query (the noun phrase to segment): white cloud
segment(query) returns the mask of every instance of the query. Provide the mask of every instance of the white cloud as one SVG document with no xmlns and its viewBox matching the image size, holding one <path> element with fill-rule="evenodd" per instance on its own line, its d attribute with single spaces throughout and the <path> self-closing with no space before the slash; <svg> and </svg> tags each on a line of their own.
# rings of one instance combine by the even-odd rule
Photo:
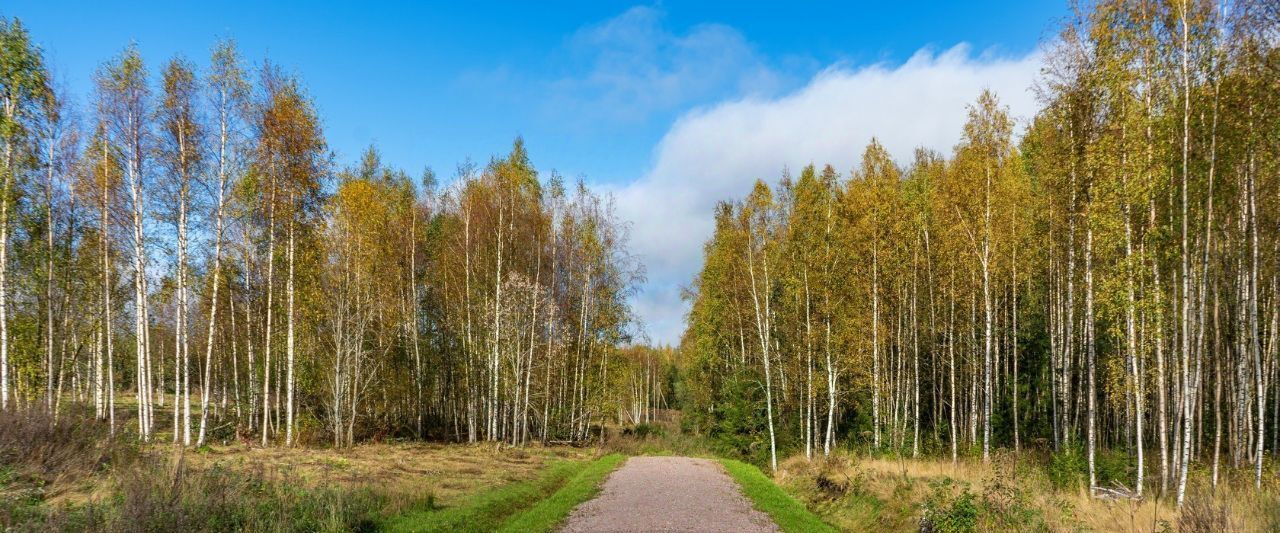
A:
<svg viewBox="0 0 1280 533">
<path fill-rule="evenodd" d="M 667 29 L 663 10 L 640 5 L 604 22 L 579 29 L 566 41 L 567 65 L 580 72 L 547 83 L 547 110 L 560 114 L 571 108 L 576 115 L 598 120 L 604 118 L 624 122 L 634 122 L 649 118 L 653 113 L 676 110 L 691 103 L 730 94 L 768 94 L 779 87 L 779 79 L 739 31 L 728 26 L 717 24 L 699 24 L 680 34 Z"/>
<path fill-rule="evenodd" d="M 902 163 L 918 145 L 949 153 L 959 137 L 968 106 L 985 87 L 995 91 L 1014 117 L 1026 119 L 1035 111 L 1035 99 L 1030 90 L 1040 65 L 1040 53 L 1010 59 L 974 53 L 963 43 L 939 54 L 923 49 L 902 65 L 833 66 L 817 74 L 805 87 L 776 98 L 749 96 L 688 112 L 673 123 L 655 150 L 652 167 L 641 179 L 616 189 L 620 215 L 633 222 L 633 247 L 647 266 L 649 280 L 634 303 L 654 342 L 677 343 L 682 332 L 686 307 L 679 298 L 680 287 L 687 285 L 700 267 L 703 242 L 711 235 L 714 204 L 720 200 L 741 198 L 755 179 L 775 181 L 785 169 L 797 170 L 810 163 L 831 164 L 847 174 L 873 135 Z"/>
</svg>

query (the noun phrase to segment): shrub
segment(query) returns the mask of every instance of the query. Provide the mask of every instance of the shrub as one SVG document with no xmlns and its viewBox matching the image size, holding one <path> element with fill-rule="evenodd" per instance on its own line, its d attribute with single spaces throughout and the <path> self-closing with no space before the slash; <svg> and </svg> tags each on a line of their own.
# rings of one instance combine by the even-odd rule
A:
<svg viewBox="0 0 1280 533">
<path fill-rule="evenodd" d="M 762 388 L 762 379 L 757 379 L 753 373 L 744 371 L 733 374 L 727 379 L 723 390 L 724 400 L 716 406 L 713 425 L 709 435 L 715 452 L 721 455 L 742 460 L 758 466 L 767 465 L 770 457 L 766 413 Z"/>
<path fill-rule="evenodd" d="M 999 529 L 1011 528 L 1015 530 L 1041 530 L 1045 529 L 1041 512 L 1032 505 L 1023 488 L 1015 484 L 1007 475 L 1000 475 L 986 481 L 982 499 L 982 508 L 985 521 Z"/>
<path fill-rule="evenodd" d="M 920 527 L 921 532 L 954 533 L 972 532 L 977 530 L 979 513 L 979 507 L 975 496 L 969 489 L 968 484 L 958 484 L 950 478 L 943 478 L 942 480 L 930 482 L 931 491 L 924 504 L 924 512 Z"/>
<path fill-rule="evenodd" d="M 1220 504 L 1209 494 L 1199 491 L 1195 491 L 1187 498 L 1177 521 L 1177 530 L 1182 532 L 1197 533 L 1214 533 L 1234 530 L 1231 524 L 1230 518 L 1231 514 L 1225 502 Z"/>
<path fill-rule="evenodd" d="M 1095 458 L 1095 463 L 1097 482 L 1100 486 L 1109 486 L 1117 483 L 1131 485 L 1134 479 L 1135 467 L 1128 453 L 1120 450 L 1099 451 Z M 1085 471 L 1087 475 L 1087 462 Z"/>
<path fill-rule="evenodd" d="M 1083 455 L 1077 447 L 1070 447 L 1052 454 L 1046 467 L 1046 473 L 1051 484 L 1057 489 L 1072 490 L 1079 488 L 1082 484 L 1087 471 L 1087 464 Z"/>
<path fill-rule="evenodd" d="M 623 436 L 633 436 L 641 439 L 651 436 L 662 436 L 666 434 L 665 428 L 657 424 L 641 423 L 631 427 L 623 429 Z"/>
</svg>

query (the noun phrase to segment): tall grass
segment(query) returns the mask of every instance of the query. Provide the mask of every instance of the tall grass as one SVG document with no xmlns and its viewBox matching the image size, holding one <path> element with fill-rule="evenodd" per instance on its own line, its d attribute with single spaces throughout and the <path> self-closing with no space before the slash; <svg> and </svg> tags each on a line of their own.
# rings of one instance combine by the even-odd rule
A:
<svg viewBox="0 0 1280 533">
<path fill-rule="evenodd" d="M 114 469 L 136 463 L 139 457 L 138 449 L 124 439 L 112 440 L 107 424 L 79 412 L 56 419 L 39 409 L 18 409 L 0 412 L 0 529 L 8 530 L 51 529 L 77 529 L 68 512 L 54 512 L 45 502 L 64 496 L 90 480 L 105 477 Z"/>
<path fill-rule="evenodd" d="M 260 470 L 239 471 L 218 467 L 192 470 L 180 455 L 172 458 L 137 448 L 132 437 L 121 435 L 112 438 L 108 427 L 87 417 L 66 416 L 57 421 L 41 411 L 0 412 L 0 529 L 19 531 L 185 531 L 370 531 L 391 501 L 384 493 L 369 488 L 353 489 L 339 485 L 307 487 L 283 473 Z"/>
<path fill-rule="evenodd" d="M 108 424 L 80 413 L 67 414 L 56 420 L 41 409 L 0 411 L 0 465 L 9 475 L 8 483 L 20 482 L 46 486 L 99 474 L 114 464 L 129 464 L 138 457 L 138 450 L 131 439 L 111 439 Z"/>
<path fill-rule="evenodd" d="M 119 478 L 115 496 L 103 505 L 104 529 L 144 531 L 373 531 L 377 520 L 389 503 L 387 495 L 371 488 L 349 488 L 338 486 L 306 487 L 286 477 L 261 471 L 242 472 L 220 467 L 203 470 L 189 470 L 180 463 L 176 466 L 154 465 L 142 466 Z"/>
<path fill-rule="evenodd" d="M 1261 492 L 1252 486 L 1251 472 L 1224 476 L 1215 492 L 1210 486 L 1207 471 L 1192 469 L 1187 502 L 1181 510 L 1175 509 L 1171 495 L 1160 495 L 1157 487 L 1150 486 L 1142 499 L 1118 497 L 1111 491 L 1100 497 L 1091 495 L 1086 484 L 1087 464 L 1075 453 L 1024 452 L 1019 454 L 1003 450 L 993 454 L 988 464 L 969 457 L 954 463 L 945 458 L 897 458 L 839 453 L 827 458 L 792 457 L 782 462 L 777 478 L 780 485 L 826 521 L 844 530 L 918 531 L 1280 531 L 1280 492 L 1275 484 L 1265 480 Z M 1099 481 L 1107 486 L 1120 486 L 1129 471 L 1115 452 L 1099 453 Z"/>
</svg>

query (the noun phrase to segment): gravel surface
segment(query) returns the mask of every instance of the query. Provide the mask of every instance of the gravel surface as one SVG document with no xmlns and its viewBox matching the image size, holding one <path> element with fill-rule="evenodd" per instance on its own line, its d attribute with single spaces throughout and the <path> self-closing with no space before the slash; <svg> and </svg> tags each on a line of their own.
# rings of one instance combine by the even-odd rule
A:
<svg viewBox="0 0 1280 533">
<path fill-rule="evenodd" d="M 562 532 L 641 532 L 668 531 L 697 532 L 775 532 L 779 530 L 767 515 L 754 509 L 733 480 L 718 463 L 710 460 L 680 457 L 633 457 L 610 475 L 597 498 L 580 505 L 570 514 Z"/>
</svg>

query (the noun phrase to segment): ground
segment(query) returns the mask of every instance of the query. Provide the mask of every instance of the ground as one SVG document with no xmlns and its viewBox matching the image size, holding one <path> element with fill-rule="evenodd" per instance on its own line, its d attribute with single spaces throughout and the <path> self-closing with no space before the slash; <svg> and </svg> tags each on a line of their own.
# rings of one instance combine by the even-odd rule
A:
<svg viewBox="0 0 1280 533">
<path fill-rule="evenodd" d="M 192 467 L 206 468 L 218 465 L 252 471 L 262 471 L 270 475 L 287 475 L 303 484 L 312 485 L 376 486 L 394 498 L 416 498 L 426 494 L 432 495 L 436 505 L 445 507 L 454 505 L 466 497 L 488 488 L 534 478 L 553 460 L 584 460 L 594 455 L 590 449 L 562 446 L 551 447 L 533 446 L 517 448 L 490 443 L 473 445 L 458 444 L 397 443 L 393 444 L 365 444 L 346 449 L 319 449 L 275 447 L 263 448 L 240 445 L 216 446 L 197 452 L 187 452 L 184 457 Z"/>
<path fill-rule="evenodd" d="M 777 527 L 767 515 L 753 508 L 732 478 L 715 461 L 686 457 L 632 457 L 620 468 L 612 473 L 604 484 L 600 495 L 576 508 L 566 522 L 562 531 L 569 533 L 605 531 L 679 531 L 702 532 L 719 531 L 762 532 L 778 531 Z"/>
<path fill-rule="evenodd" d="M 193 450 L 167 444 L 139 444 L 132 438 L 111 438 L 104 423 L 53 424 L 38 416 L 0 412 L 0 530 L 297 531 L 391 530 L 396 531 L 635 531 L 643 530 L 848 531 L 1280 531 L 1280 483 L 1275 463 L 1266 463 L 1263 490 L 1254 490 L 1251 469 L 1224 469 L 1215 489 L 1205 469 L 1192 470 L 1186 506 L 1178 513 L 1169 498 L 1150 491 L 1141 498 L 1092 498 L 1081 486 L 1082 467 L 1046 451 L 997 451 L 986 464 L 976 457 L 915 459 L 842 450 L 829 457 L 796 455 L 781 461 L 777 473 L 718 456 L 712 441 L 679 431 L 673 423 L 610 433 L 604 444 L 587 447 L 485 444 L 373 443 L 342 449 L 221 444 Z M 1107 479 L 1127 479 L 1125 470 Z"/>
</svg>

